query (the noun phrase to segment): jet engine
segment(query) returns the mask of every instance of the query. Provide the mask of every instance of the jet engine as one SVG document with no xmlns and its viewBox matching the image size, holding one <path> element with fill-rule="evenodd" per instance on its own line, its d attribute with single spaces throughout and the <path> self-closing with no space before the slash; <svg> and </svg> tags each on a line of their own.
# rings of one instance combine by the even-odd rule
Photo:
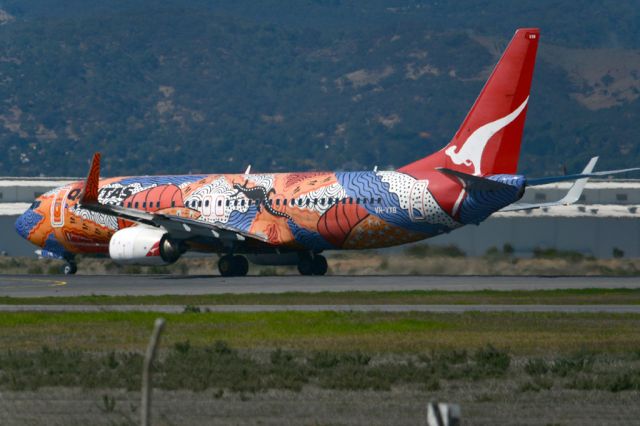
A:
<svg viewBox="0 0 640 426">
<path fill-rule="evenodd" d="M 180 243 L 170 239 L 166 231 L 160 229 L 143 226 L 136 226 L 123 229 L 118 231 L 112 236 L 109 246 L 109 255 L 115 262 L 123 264 L 156 265 L 167 265 L 173 263 L 178 260 L 184 251 Z"/>
</svg>

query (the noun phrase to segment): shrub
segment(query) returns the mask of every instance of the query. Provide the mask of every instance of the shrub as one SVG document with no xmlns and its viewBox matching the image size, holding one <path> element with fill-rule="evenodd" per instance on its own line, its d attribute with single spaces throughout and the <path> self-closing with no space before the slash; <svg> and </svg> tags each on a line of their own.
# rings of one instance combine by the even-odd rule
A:
<svg viewBox="0 0 640 426">
<path fill-rule="evenodd" d="M 612 250 L 612 256 L 615 258 L 623 258 L 625 254 L 624 251 L 616 247 L 615 246 Z"/>
<path fill-rule="evenodd" d="M 577 353 L 572 356 L 556 359 L 551 368 L 551 372 L 557 376 L 564 377 L 578 373 L 589 369 L 593 363 L 593 355 L 586 353 Z"/>
<path fill-rule="evenodd" d="M 183 311 L 183 313 L 200 313 L 201 311 L 200 307 L 199 307 L 195 305 L 189 305 L 186 305 Z"/>
<path fill-rule="evenodd" d="M 548 365 L 543 359 L 537 358 L 530 359 L 525 363 L 524 369 L 526 373 L 532 376 L 537 376 L 546 374 L 550 370 Z"/>
<path fill-rule="evenodd" d="M 191 341 L 187 340 L 183 342 L 175 342 L 174 347 L 175 351 L 181 354 L 187 354 L 191 348 L 190 342 Z"/>
<path fill-rule="evenodd" d="M 280 365 L 291 364 L 294 358 L 293 354 L 292 354 L 283 350 L 279 348 L 272 352 L 270 358 L 272 365 Z"/>
<path fill-rule="evenodd" d="M 489 344 L 484 347 L 476 351 L 473 358 L 476 363 L 477 373 L 482 376 L 496 376 L 504 374 L 510 366 L 511 358 L 506 351 L 502 351 Z"/>
<path fill-rule="evenodd" d="M 505 243 L 503 246 L 503 253 L 506 255 L 513 255 L 515 251 L 513 246 L 509 243 Z"/>
</svg>

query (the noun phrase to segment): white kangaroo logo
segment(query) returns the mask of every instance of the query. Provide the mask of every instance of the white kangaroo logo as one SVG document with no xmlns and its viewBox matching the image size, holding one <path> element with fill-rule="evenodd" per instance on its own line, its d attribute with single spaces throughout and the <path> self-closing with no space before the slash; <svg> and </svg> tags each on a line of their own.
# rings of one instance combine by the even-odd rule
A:
<svg viewBox="0 0 640 426">
<path fill-rule="evenodd" d="M 445 150 L 445 154 L 457 165 L 465 164 L 465 166 L 474 167 L 474 175 L 481 175 L 481 162 L 484 150 L 491 137 L 515 120 L 524 109 L 528 101 L 528 96 L 520 106 L 508 115 L 497 120 L 486 124 L 480 127 L 471 134 L 463 144 L 461 148 L 456 152 L 457 146 L 455 145 L 449 147 Z"/>
</svg>

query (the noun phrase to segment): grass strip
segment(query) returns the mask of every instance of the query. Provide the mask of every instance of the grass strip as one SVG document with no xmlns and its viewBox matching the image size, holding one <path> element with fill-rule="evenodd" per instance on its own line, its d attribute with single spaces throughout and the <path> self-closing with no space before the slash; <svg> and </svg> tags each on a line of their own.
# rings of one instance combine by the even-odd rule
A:
<svg viewBox="0 0 640 426">
<path fill-rule="evenodd" d="M 564 305 L 599 304 L 623 305 L 640 304 L 640 289 L 620 289 L 584 289 L 496 291 L 490 290 L 460 292 L 456 291 L 358 291 L 305 293 L 307 292 L 293 292 L 273 294 L 230 294 L 185 295 L 137 296 L 106 296 L 102 295 L 80 296 L 25 297 L 20 298 L 6 296 L 0 297 L 0 304 L 15 305 L 45 304 L 51 305 L 182 305 L 317 305 L 372 304 L 546 304 Z"/>
<path fill-rule="evenodd" d="M 473 312 L 461 314 L 426 313 L 350 312 L 296 312 L 222 313 L 202 312 L 163 315 L 168 323 L 162 344 L 171 345 L 188 340 L 195 346 L 207 346 L 218 340 L 223 340 L 240 349 L 265 349 L 354 351 L 361 350 L 379 353 L 427 353 L 433 350 L 464 350 L 490 344 L 509 349 L 516 354 L 536 354 L 565 353 L 583 349 L 619 352 L 640 350 L 640 315 L 634 314 L 490 313 Z M 15 350 L 37 350 L 44 346 L 57 348 L 97 351 L 142 351 L 146 344 L 156 313 L 132 312 L 64 313 L 43 313 L 21 312 L 0 314 L 0 348 Z"/>
</svg>

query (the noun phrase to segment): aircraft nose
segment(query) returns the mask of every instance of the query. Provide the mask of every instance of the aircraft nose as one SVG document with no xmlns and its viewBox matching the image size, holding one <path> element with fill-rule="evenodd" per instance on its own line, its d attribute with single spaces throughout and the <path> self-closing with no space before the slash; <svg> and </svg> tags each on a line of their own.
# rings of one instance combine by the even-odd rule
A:
<svg viewBox="0 0 640 426">
<path fill-rule="evenodd" d="M 15 228 L 18 234 L 25 239 L 29 240 L 29 236 L 31 231 L 36 224 L 44 217 L 37 213 L 33 209 L 29 209 L 17 218 L 15 224 Z"/>
</svg>

